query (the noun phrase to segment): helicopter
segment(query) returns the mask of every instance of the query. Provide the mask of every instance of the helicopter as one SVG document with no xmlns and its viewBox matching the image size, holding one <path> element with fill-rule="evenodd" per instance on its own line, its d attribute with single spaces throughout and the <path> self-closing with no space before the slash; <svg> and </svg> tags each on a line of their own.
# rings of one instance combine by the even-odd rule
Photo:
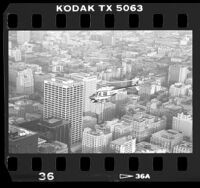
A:
<svg viewBox="0 0 200 188">
<path fill-rule="evenodd" d="M 111 86 L 109 87 L 108 85 L 107 87 L 103 87 L 97 90 L 95 94 L 94 92 L 94 94 L 90 96 L 90 98 L 93 103 L 102 102 L 107 102 L 110 98 L 114 96 L 120 91 L 124 91 L 125 89 L 126 88 L 118 89 L 113 89 L 116 87 Z"/>
</svg>

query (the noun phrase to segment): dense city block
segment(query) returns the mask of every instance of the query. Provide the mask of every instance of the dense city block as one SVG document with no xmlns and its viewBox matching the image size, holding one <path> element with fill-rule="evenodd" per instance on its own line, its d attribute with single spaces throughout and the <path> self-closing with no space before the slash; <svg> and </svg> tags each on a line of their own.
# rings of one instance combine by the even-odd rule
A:
<svg viewBox="0 0 200 188">
<path fill-rule="evenodd" d="M 8 65 L 9 71 L 9 100 L 8 104 L 9 114 L 9 153 L 15 153 L 192 153 L 193 133 L 192 97 L 193 93 L 192 84 L 192 31 L 163 30 L 159 31 L 119 31 L 9 31 L 9 61 Z"/>
</svg>

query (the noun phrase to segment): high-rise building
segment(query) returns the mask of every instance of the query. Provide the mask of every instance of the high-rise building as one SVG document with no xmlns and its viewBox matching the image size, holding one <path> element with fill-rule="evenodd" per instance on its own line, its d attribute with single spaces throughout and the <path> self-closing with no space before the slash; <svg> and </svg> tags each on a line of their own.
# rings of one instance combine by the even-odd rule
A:
<svg viewBox="0 0 200 188">
<path fill-rule="evenodd" d="M 103 153 L 107 152 L 109 148 L 109 144 L 112 140 L 112 133 L 106 130 L 104 131 L 96 129 L 96 130 L 89 128 L 85 128 L 83 132 L 82 147 L 82 153 Z"/>
<path fill-rule="evenodd" d="M 188 68 L 186 66 L 176 65 L 171 65 L 170 67 L 169 65 L 168 78 L 168 82 L 171 84 L 179 82 L 184 83 L 187 77 L 188 72 Z"/>
<path fill-rule="evenodd" d="M 84 88 L 83 87 L 83 92 L 84 96 L 83 97 L 84 113 L 89 112 L 94 112 L 94 108 L 95 108 L 94 104 L 91 102 L 90 97 L 92 95 L 96 92 L 97 86 L 97 76 L 91 76 L 90 74 L 82 73 L 74 73 L 70 74 L 70 77 L 78 81 L 79 81 L 83 82 Z"/>
<path fill-rule="evenodd" d="M 110 144 L 110 148 L 111 152 L 116 153 L 134 153 L 136 148 L 136 140 L 134 137 L 133 139 L 131 135 L 129 136 L 125 136 L 112 141 Z"/>
<path fill-rule="evenodd" d="M 30 35 L 31 31 L 17 31 L 17 40 L 18 44 L 22 44 L 26 42 L 29 42 L 30 40 Z"/>
<path fill-rule="evenodd" d="M 71 143 L 72 145 L 77 143 L 81 141 L 82 134 L 83 114 L 83 83 L 78 81 L 68 79 L 59 77 L 55 78 L 53 78 L 44 81 L 44 99 L 43 118 L 46 119 L 53 117 L 58 118 L 60 118 L 68 121 L 71 127 Z"/>
<path fill-rule="evenodd" d="M 179 144 L 183 139 L 183 134 L 178 131 L 170 129 L 166 130 L 162 130 L 153 134 L 152 135 L 150 141 L 153 144 L 158 145 L 168 150 L 166 151 L 168 152 L 172 152 L 174 146 Z"/>
<path fill-rule="evenodd" d="M 33 94 L 34 92 L 34 81 L 33 74 L 31 69 L 26 69 L 21 71 L 20 70 L 17 74 L 16 81 L 16 92 L 19 94 Z"/>
<path fill-rule="evenodd" d="M 9 153 L 37 153 L 38 151 L 38 134 L 35 132 L 30 131 L 22 128 L 11 125 L 9 125 Z"/>
<path fill-rule="evenodd" d="M 183 113 L 179 113 L 178 115 L 177 113 L 177 117 L 173 117 L 172 128 L 172 129 L 182 132 L 184 136 L 186 136 L 191 140 L 192 140 L 192 136 L 193 124 L 191 115 L 184 115 Z"/>
</svg>

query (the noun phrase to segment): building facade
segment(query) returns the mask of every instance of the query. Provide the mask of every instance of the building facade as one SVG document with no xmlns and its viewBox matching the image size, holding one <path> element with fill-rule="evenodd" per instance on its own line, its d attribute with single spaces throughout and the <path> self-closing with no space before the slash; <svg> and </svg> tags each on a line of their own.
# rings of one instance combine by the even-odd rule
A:
<svg viewBox="0 0 200 188">
<path fill-rule="evenodd" d="M 183 141 L 181 143 L 173 147 L 173 153 L 192 153 L 193 152 L 192 143 L 191 142 Z"/>
<path fill-rule="evenodd" d="M 37 153 L 38 151 L 38 134 L 35 132 L 29 131 L 25 129 L 11 125 L 9 125 L 9 153 Z"/>
<path fill-rule="evenodd" d="M 150 143 L 163 147 L 163 148 L 167 149 L 167 152 L 172 152 L 174 146 L 179 144 L 183 139 L 183 134 L 182 134 L 178 131 L 170 129 L 166 130 L 162 130 L 153 134 L 152 135 L 150 141 Z"/>
<path fill-rule="evenodd" d="M 131 124 L 129 124 L 122 120 L 123 121 L 121 121 L 117 123 L 116 124 L 114 128 L 114 139 L 115 139 L 125 136 L 132 135 L 133 128 Z"/>
<path fill-rule="evenodd" d="M 22 71 L 20 71 L 17 73 L 16 82 L 16 93 L 21 94 L 33 94 L 34 92 L 34 81 L 33 74 L 31 69 L 26 69 Z"/>
<path fill-rule="evenodd" d="M 73 73 L 69 76 L 72 78 L 78 81 L 84 82 L 83 83 L 84 87 L 83 88 L 83 95 L 84 93 L 83 100 L 83 107 L 84 105 L 83 109 L 84 113 L 89 112 L 94 112 L 94 107 L 95 107 L 93 103 L 91 102 L 90 97 L 92 95 L 96 92 L 97 86 L 97 76 L 91 76 L 90 74 L 82 73 Z"/>
<path fill-rule="evenodd" d="M 192 120 L 192 116 L 190 115 L 185 115 L 182 113 L 180 113 L 176 116 L 178 117 L 173 117 L 172 128 L 175 130 L 182 132 L 184 136 L 186 136 L 192 140 L 193 124 Z"/>
<path fill-rule="evenodd" d="M 109 144 L 112 140 L 112 133 L 108 131 L 104 130 L 106 131 L 99 130 L 97 129 L 85 128 L 83 132 L 82 149 L 82 153 L 103 153 L 107 152 L 109 148 Z"/>
<path fill-rule="evenodd" d="M 178 82 L 184 83 L 187 77 L 188 72 L 188 68 L 184 66 L 176 65 L 171 65 L 170 67 L 169 65 L 168 78 L 168 82 L 171 84 Z"/>
<path fill-rule="evenodd" d="M 166 120 L 163 118 L 159 118 L 159 117 L 144 113 L 145 112 L 137 112 L 136 114 L 130 115 L 127 114 L 122 117 L 122 121 L 123 120 L 129 124 L 132 125 L 132 136 L 136 138 L 137 142 L 140 142 L 150 138 L 151 135 L 156 132 L 166 128 Z"/>
<path fill-rule="evenodd" d="M 81 142 L 82 135 L 83 113 L 83 83 L 72 80 L 67 79 L 58 77 L 59 78 L 53 78 L 44 81 L 44 99 L 43 118 L 46 119 L 54 117 L 56 118 L 60 118 L 66 120 L 70 123 L 71 129 L 71 143 L 72 145 L 76 143 Z"/>
<path fill-rule="evenodd" d="M 172 85 L 171 85 L 169 89 L 169 92 L 170 96 L 174 96 L 172 97 L 179 96 L 185 96 L 187 95 L 189 90 L 191 87 L 191 85 L 185 85 L 181 83 L 176 83 Z"/>
<path fill-rule="evenodd" d="M 136 144 L 136 149 L 135 153 L 166 153 L 167 151 L 166 149 L 157 145 L 144 141 L 141 142 Z"/>
<path fill-rule="evenodd" d="M 134 153 L 136 149 L 136 139 L 134 138 L 131 137 L 133 136 L 124 136 L 126 137 L 122 137 L 112 141 L 110 144 L 110 146 L 111 152 L 116 153 Z"/>
</svg>

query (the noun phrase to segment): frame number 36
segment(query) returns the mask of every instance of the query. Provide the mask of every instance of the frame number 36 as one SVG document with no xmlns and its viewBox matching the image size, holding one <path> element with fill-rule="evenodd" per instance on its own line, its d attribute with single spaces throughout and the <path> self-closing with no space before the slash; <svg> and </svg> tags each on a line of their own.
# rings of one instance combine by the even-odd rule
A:
<svg viewBox="0 0 200 188">
<path fill-rule="evenodd" d="M 54 180 L 54 173 L 52 172 L 44 173 L 46 172 L 41 172 L 40 171 L 38 180 L 41 181 L 50 181 Z"/>
</svg>

